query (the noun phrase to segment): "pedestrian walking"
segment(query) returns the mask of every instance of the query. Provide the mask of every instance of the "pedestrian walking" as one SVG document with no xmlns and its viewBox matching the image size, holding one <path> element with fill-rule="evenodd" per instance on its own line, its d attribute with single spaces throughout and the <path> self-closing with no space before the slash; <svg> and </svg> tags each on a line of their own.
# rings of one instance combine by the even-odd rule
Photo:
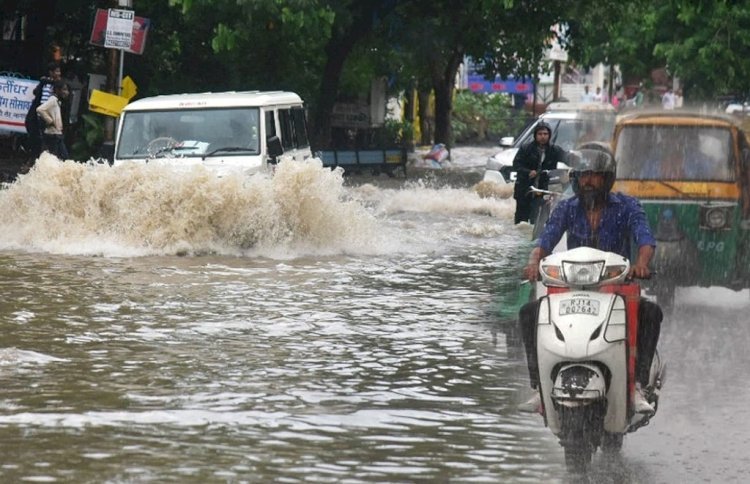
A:
<svg viewBox="0 0 750 484">
<path fill-rule="evenodd" d="M 45 125 L 43 139 L 43 149 L 63 160 L 67 159 L 69 155 L 63 137 L 63 120 L 61 108 L 62 101 L 68 97 L 69 91 L 67 84 L 61 80 L 56 80 L 53 85 L 53 93 L 47 100 L 37 108 L 37 112 Z"/>
<path fill-rule="evenodd" d="M 40 120 L 37 112 L 37 108 L 49 99 L 52 94 L 54 82 L 61 79 L 61 72 L 60 65 L 56 62 L 52 62 L 48 64 L 47 76 L 43 76 L 33 91 L 34 98 L 25 118 L 25 124 L 32 164 L 38 158 L 42 151 L 44 126 Z"/>
</svg>

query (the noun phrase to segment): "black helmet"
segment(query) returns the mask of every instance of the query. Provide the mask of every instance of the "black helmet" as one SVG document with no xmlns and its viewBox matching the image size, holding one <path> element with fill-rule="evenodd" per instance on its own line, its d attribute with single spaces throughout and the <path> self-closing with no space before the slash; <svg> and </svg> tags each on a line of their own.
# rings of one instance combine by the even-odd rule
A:
<svg viewBox="0 0 750 484">
<path fill-rule="evenodd" d="M 598 200 L 604 200 L 607 194 L 612 188 L 614 184 L 616 175 L 616 163 L 610 148 L 606 143 L 596 142 L 589 142 L 581 145 L 575 150 L 569 152 L 566 157 L 566 162 L 571 168 L 570 176 L 573 190 L 576 195 L 581 196 L 579 182 L 579 178 L 581 174 L 586 172 L 603 173 L 605 182 L 603 190 L 598 193 L 589 194 L 589 197 L 594 197 Z"/>
<path fill-rule="evenodd" d="M 552 130 L 550 125 L 543 121 L 539 121 L 541 122 L 537 123 L 533 130 L 534 138 L 535 138 L 537 132 L 541 130 L 547 130 L 550 136 L 552 135 Z"/>
</svg>

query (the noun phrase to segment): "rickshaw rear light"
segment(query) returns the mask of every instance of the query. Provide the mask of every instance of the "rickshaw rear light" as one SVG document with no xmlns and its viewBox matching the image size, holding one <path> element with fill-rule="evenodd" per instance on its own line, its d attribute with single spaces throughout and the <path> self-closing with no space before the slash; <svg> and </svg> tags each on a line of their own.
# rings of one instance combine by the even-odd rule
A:
<svg viewBox="0 0 750 484">
<path fill-rule="evenodd" d="M 730 214 L 727 207 L 701 207 L 701 227 L 714 230 L 730 229 Z"/>
</svg>

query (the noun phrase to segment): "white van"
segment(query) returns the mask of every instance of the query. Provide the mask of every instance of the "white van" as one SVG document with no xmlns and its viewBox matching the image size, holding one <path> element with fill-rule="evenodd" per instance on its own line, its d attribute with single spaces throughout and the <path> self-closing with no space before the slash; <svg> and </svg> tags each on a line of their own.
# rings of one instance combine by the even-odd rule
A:
<svg viewBox="0 0 750 484">
<path fill-rule="evenodd" d="M 203 165 L 220 175 L 237 171 L 249 174 L 265 169 L 269 163 L 275 163 L 282 154 L 300 160 L 310 157 L 311 151 L 307 134 L 305 113 L 302 99 L 296 93 L 277 91 L 268 92 L 251 91 L 241 92 L 206 93 L 166 95 L 141 99 L 127 105 L 120 115 L 117 128 L 113 164 L 158 162 L 180 167 L 184 166 Z"/>
<path fill-rule="evenodd" d="M 550 125 L 552 132 L 551 142 L 567 151 L 573 149 L 582 142 L 595 141 L 612 142 L 616 118 L 616 111 L 610 104 L 602 103 L 556 102 L 548 105 L 547 110 L 525 128 L 517 138 L 509 137 L 501 139 L 500 144 L 504 149 L 489 158 L 486 165 L 485 180 L 496 182 L 515 182 L 515 173 L 511 169 L 514 158 L 520 147 L 532 141 L 534 129 L 539 122 L 543 121 Z"/>
</svg>

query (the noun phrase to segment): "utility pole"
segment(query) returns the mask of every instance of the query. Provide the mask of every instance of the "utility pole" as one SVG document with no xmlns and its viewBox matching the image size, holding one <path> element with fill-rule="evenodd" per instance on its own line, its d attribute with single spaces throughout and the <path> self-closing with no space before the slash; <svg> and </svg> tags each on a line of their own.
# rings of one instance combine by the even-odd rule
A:
<svg viewBox="0 0 750 484">
<path fill-rule="evenodd" d="M 108 58 L 108 70 L 106 87 L 106 91 L 112 94 L 121 95 L 121 86 L 123 70 L 124 56 L 125 53 L 123 49 L 110 48 Z M 113 142 L 114 136 L 115 119 L 109 116 L 105 118 L 104 133 L 104 142 Z M 123 8 L 132 9 L 133 5 L 133 0 L 110 0 L 111 8 Z"/>
<path fill-rule="evenodd" d="M 554 101 L 558 101 L 560 97 L 561 77 L 561 61 L 557 60 L 553 60 L 554 74 L 553 100 Z"/>
</svg>

